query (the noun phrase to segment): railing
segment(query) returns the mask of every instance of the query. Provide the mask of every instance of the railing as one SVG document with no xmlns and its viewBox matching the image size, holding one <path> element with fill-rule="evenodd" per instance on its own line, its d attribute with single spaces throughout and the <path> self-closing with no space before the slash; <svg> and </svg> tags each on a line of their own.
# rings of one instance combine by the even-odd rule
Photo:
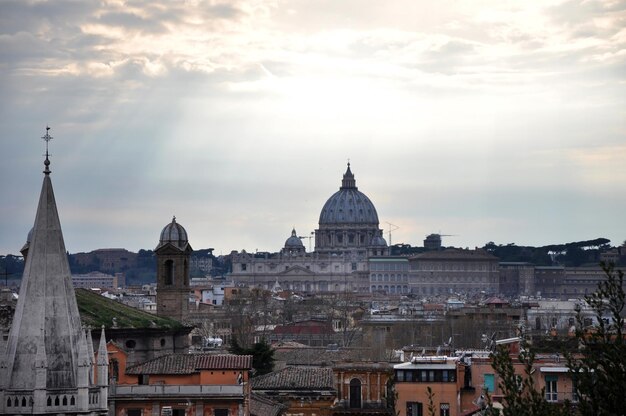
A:
<svg viewBox="0 0 626 416">
<path fill-rule="evenodd" d="M 116 385 L 110 387 L 109 398 L 131 397 L 174 396 L 215 396 L 220 397 L 239 396 L 243 396 L 244 392 L 243 386 L 239 385 Z"/>
</svg>

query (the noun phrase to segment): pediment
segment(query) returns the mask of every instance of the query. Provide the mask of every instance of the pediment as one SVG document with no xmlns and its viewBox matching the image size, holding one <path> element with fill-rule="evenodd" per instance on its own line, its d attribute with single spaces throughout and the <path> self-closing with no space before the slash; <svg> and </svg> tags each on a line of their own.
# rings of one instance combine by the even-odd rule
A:
<svg viewBox="0 0 626 416">
<path fill-rule="evenodd" d="M 175 245 L 171 243 L 166 243 L 159 246 L 155 249 L 155 253 L 161 255 L 169 255 L 167 254 L 175 255 L 183 253 L 190 253 L 193 251 L 188 242 L 182 249 Z"/>
</svg>

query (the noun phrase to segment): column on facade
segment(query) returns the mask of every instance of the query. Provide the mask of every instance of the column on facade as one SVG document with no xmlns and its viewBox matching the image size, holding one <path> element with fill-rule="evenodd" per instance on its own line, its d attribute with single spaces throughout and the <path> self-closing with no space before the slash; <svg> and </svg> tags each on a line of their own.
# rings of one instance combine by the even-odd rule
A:
<svg viewBox="0 0 626 416">
<path fill-rule="evenodd" d="M 344 400 L 346 399 L 344 393 L 344 373 L 342 372 L 340 372 L 340 382 L 341 384 L 340 395 Z"/>
</svg>

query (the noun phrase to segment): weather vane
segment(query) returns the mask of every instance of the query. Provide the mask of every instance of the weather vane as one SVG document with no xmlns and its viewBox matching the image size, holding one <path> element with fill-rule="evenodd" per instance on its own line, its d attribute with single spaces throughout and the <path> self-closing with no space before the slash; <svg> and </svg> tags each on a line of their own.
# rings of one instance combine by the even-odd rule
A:
<svg viewBox="0 0 626 416">
<path fill-rule="evenodd" d="M 46 158 L 44 162 L 45 168 L 44 172 L 46 175 L 50 173 L 49 167 L 50 163 L 49 158 L 49 153 L 48 149 L 49 145 L 49 141 L 53 139 L 53 137 L 49 135 L 49 132 L 50 128 L 47 124 L 46 129 L 46 134 L 42 138 L 46 143 L 46 155 L 45 153 Z"/>
</svg>

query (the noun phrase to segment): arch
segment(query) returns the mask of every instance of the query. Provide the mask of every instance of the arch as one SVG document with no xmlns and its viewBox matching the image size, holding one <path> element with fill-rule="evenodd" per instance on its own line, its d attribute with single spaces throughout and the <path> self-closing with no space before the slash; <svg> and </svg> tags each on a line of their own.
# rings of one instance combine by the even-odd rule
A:
<svg viewBox="0 0 626 416">
<path fill-rule="evenodd" d="M 174 261 L 170 259 L 164 262 L 164 281 L 165 285 L 173 285 L 174 283 Z"/>
<path fill-rule="evenodd" d="M 10 396 L 7 400 L 7 407 L 12 407 L 12 402 Z"/>
<path fill-rule="evenodd" d="M 52 406 L 52 400 L 51 396 L 48 396 L 47 401 L 47 406 Z"/>
<path fill-rule="evenodd" d="M 67 406 L 68 403 L 67 396 L 63 396 L 62 403 L 63 406 Z"/>
<path fill-rule="evenodd" d="M 75 397 L 73 396 L 71 396 L 70 401 L 70 405 L 74 406 L 76 404 L 75 399 Z"/>
<path fill-rule="evenodd" d="M 26 399 L 23 395 L 22 399 L 21 404 L 22 407 L 26 407 L 27 405 Z"/>
<path fill-rule="evenodd" d="M 19 401 L 17 397 L 18 396 L 14 397 L 14 407 L 18 407 L 19 405 Z"/>
<path fill-rule="evenodd" d="M 59 406 L 60 404 L 59 396 L 56 396 L 54 404 L 55 406 Z"/>
<path fill-rule="evenodd" d="M 357 378 L 354 378 L 350 380 L 349 386 L 350 384 L 349 391 L 349 408 L 361 408 L 361 402 L 362 398 L 361 393 L 361 380 Z"/>
</svg>

